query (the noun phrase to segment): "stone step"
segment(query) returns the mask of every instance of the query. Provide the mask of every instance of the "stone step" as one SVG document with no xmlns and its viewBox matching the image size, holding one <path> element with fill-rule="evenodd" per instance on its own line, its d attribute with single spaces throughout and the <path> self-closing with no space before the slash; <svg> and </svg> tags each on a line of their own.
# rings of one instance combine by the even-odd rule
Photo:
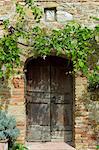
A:
<svg viewBox="0 0 99 150">
<path fill-rule="evenodd" d="M 76 149 L 69 145 L 63 142 L 47 142 L 43 143 L 37 142 L 27 142 L 26 145 L 27 146 L 29 150 L 76 150 Z"/>
</svg>

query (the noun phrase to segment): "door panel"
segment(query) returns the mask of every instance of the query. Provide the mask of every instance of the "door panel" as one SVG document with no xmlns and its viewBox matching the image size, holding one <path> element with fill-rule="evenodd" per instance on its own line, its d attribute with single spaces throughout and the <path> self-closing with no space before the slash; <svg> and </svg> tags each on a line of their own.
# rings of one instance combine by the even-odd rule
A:
<svg viewBox="0 0 99 150">
<path fill-rule="evenodd" d="M 30 116 L 29 125 L 36 125 L 45 126 L 49 125 L 50 127 L 50 118 L 49 120 L 50 116 L 50 108 L 48 104 L 40 104 L 32 103 L 34 104 L 29 103 L 28 106 L 27 110 L 28 108 L 28 115 Z"/>
<path fill-rule="evenodd" d="M 49 74 L 50 76 L 49 71 L 49 65 L 47 66 L 34 66 L 30 65 L 27 71 L 28 72 L 27 75 L 27 84 L 26 88 L 27 87 L 26 91 L 39 92 L 50 92 L 50 78 Z"/>
<path fill-rule="evenodd" d="M 52 141 L 63 141 L 67 142 L 68 140 L 71 141 L 72 141 L 72 122 L 72 96 L 73 91 L 72 82 L 72 76 L 70 75 L 66 75 L 66 69 L 65 67 L 61 67 L 61 65 L 56 66 L 58 67 L 52 65 L 51 68 L 51 135 Z"/>
<path fill-rule="evenodd" d="M 50 141 L 50 83 L 49 65 L 43 64 L 39 65 L 36 63 L 35 65 L 31 64 L 29 65 L 27 77 L 27 82 L 26 99 L 27 121 L 27 141 Z"/>
<path fill-rule="evenodd" d="M 50 92 L 41 92 L 43 91 L 39 92 L 31 91 L 27 91 L 26 94 L 26 102 L 29 103 L 50 103 Z"/>
<path fill-rule="evenodd" d="M 43 104 L 45 103 L 41 104 L 33 103 L 34 104 L 28 103 L 27 105 L 28 109 L 27 107 L 28 112 L 27 112 L 29 117 L 27 119 L 28 123 L 27 126 L 27 141 L 50 141 L 50 109 L 49 104 Z"/>
<path fill-rule="evenodd" d="M 27 141 L 31 142 L 29 141 L 33 142 L 31 141 L 36 142 L 37 141 L 42 142 L 46 142 L 50 141 L 50 126 L 46 126 L 34 125 L 29 125 L 27 128 L 27 133 L 28 137 L 27 135 Z"/>
<path fill-rule="evenodd" d="M 64 112 L 65 114 L 64 109 L 64 105 L 56 104 L 52 104 L 51 110 L 52 112 L 51 111 L 52 115 L 51 125 L 52 129 L 51 127 L 52 131 L 60 131 L 64 130 L 64 114 L 65 116 Z"/>
<path fill-rule="evenodd" d="M 51 92 L 51 97 L 50 95 L 52 104 L 53 102 L 57 104 L 72 104 L 72 93 L 70 92 L 64 93 L 66 92 L 62 93 L 60 92 L 59 94 L 56 90 L 56 92 Z"/>
<path fill-rule="evenodd" d="M 72 137 L 73 139 L 72 131 L 53 131 L 51 134 L 51 141 L 59 142 L 57 141 L 61 142 L 65 142 L 71 144 L 72 144 Z"/>
<path fill-rule="evenodd" d="M 71 112 L 72 114 L 71 110 L 72 112 L 70 104 L 53 104 L 51 105 L 51 109 L 52 113 L 51 111 L 52 115 L 51 126 L 52 131 L 57 131 L 60 130 L 58 131 L 72 130 L 72 121 L 71 114 L 72 116 Z"/>
</svg>

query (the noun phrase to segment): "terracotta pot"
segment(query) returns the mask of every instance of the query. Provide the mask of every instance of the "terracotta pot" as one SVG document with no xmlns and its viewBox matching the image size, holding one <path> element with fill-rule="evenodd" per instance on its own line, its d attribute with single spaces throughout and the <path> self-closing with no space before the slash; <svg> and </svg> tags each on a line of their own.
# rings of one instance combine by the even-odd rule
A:
<svg viewBox="0 0 99 150">
<path fill-rule="evenodd" d="M 8 150 L 8 140 L 0 140 L 0 150 Z"/>
</svg>

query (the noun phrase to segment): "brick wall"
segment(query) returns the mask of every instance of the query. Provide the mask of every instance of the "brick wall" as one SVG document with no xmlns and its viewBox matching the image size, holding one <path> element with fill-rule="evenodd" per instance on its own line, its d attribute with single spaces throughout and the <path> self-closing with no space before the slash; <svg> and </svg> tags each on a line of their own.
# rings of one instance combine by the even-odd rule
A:
<svg viewBox="0 0 99 150">
<path fill-rule="evenodd" d="M 77 76 L 75 80 L 75 96 L 76 94 L 75 101 L 75 140 L 76 148 L 79 150 L 95 150 L 97 144 L 99 145 L 98 141 L 99 135 L 98 130 L 99 132 L 99 124 L 98 126 L 99 119 L 98 115 L 99 115 L 99 97 L 98 93 L 99 91 L 96 91 L 96 94 L 95 91 L 92 93 L 90 93 L 90 97 L 88 92 L 87 94 L 87 81 L 85 77 Z M 95 98 L 91 98 L 91 96 L 93 97 Z M 95 96 L 93 95 L 95 94 Z"/>
<path fill-rule="evenodd" d="M 0 109 L 5 110 L 11 115 L 15 116 L 17 122 L 17 126 L 20 130 L 20 138 L 19 136 L 18 141 L 22 142 L 22 144 L 25 140 L 25 136 L 26 120 L 25 106 L 24 89 L 24 79 L 21 74 L 20 76 L 15 77 L 8 81 L 6 79 L 2 81 L 1 79 L 0 82 Z"/>
</svg>

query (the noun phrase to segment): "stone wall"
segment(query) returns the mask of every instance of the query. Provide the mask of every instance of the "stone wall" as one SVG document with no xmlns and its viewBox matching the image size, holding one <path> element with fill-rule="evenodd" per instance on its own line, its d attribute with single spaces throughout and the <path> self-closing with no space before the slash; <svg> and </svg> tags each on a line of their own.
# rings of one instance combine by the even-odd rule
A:
<svg viewBox="0 0 99 150">
<path fill-rule="evenodd" d="M 42 21 L 47 25 L 56 26 L 62 24 L 64 24 L 73 19 L 76 20 L 82 24 L 86 25 L 90 27 L 94 27 L 95 25 L 95 24 L 99 23 L 99 22 L 92 19 L 91 17 L 99 17 L 99 0 L 66 0 L 38 0 L 37 4 L 43 11 L 44 13 L 44 8 L 47 8 L 56 7 L 57 11 L 57 21 L 52 23 L 45 22 L 44 15 L 42 19 L 41 18 L 41 23 Z M 0 3 L 0 20 L 10 18 L 12 20 L 14 19 L 15 9 L 15 5 L 13 1 L 14 0 L 1 0 Z M 23 5 L 24 4 L 24 0 L 16 0 L 19 2 Z M 1 28 L 0 30 L 0 34 L 2 34 Z"/>
<path fill-rule="evenodd" d="M 87 82 L 86 78 L 81 76 L 82 75 L 77 75 L 75 79 L 75 89 L 74 112 L 74 123 L 75 131 L 74 129 L 75 146 L 77 150 L 95 150 L 98 141 L 99 136 L 97 131 L 99 131 L 99 118 L 96 116 L 99 116 L 99 109 L 98 96 L 93 99 L 95 100 L 88 99 L 86 91 L 87 91 Z M 45 22 L 44 19 L 44 15 L 40 21 L 46 25 L 53 27 L 60 26 L 67 22 L 73 18 L 77 20 L 81 23 L 88 26 L 93 27 L 94 25 L 98 23 L 89 17 L 92 17 L 90 16 L 99 17 L 99 1 L 97 0 L 90 0 L 92 1 L 86 0 L 55 0 L 49 0 L 44 2 L 44 0 L 40 0 L 42 1 L 38 1 L 38 5 L 42 8 L 55 7 L 57 8 L 57 22 Z M 5 109 L 9 112 L 8 113 L 15 116 L 17 121 L 17 125 L 19 128 L 21 132 L 20 136 L 17 141 L 24 142 L 25 142 L 26 122 L 25 101 L 24 87 L 25 85 L 25 78 L 23 70 L 24 66 L 23 67 L 20 75 L 14 77 L 10 80 L 8 81 L 4 79 L 0 80 L 0 108 Z M 5 19 L 8 18 L 12 19 L 14 15 L 15 11 L 15 6 L 12 0 L 0 0 L 0 22 Z M 1 24 L 0 27 L 0 38 L 3 34 L 3 28 Z M 63 15 L 63 19 L 62 21 L 61 15 Z M 25 64 L 25 60 L 29 57 L 25 58 L 24 62 Z M 19 0 L 17 1 L 21 1 L 23 0 Z M 97 93 L 94 95 L 97 95 L 98 91 Z"/>
<path fill-rule="evenodd" d="M 76 20 L 80 23 L 86 25 L 90 27 L 94 27 L 98 22 L 93 20 L 91 17 L 99 17 L 99 2 L 98 0 L 94 1 L 94 0 L 93 1 L 87 0 L 66 0 L 68 1 L 62 0 L 57 0 L 53 2 L 52 1 L 52 0 L 49 2 L 43 2 L 44 1 L 42 0 L 43 1 L 39 3 L 38 3 L 42 8 L 51 7 L 56 7 L 57 9 L 57 24 L 56 22 L 52 23 L 50 23 L 51 26 L 56 25 L 67 23 L 69 21 L 73 19 Z M 46 24 L 48 24 L 47 22 Z"/>
</svg>

